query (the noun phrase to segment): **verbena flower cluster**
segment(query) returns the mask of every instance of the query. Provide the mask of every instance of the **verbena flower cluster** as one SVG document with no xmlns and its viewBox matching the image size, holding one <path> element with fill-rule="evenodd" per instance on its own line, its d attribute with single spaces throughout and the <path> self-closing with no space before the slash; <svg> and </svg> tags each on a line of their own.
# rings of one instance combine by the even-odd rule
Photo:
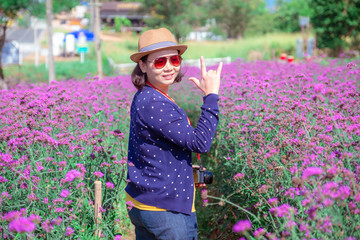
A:
<svg viewBox="0 0 360 240">
<path fill-rule="evenodd" d="M 220 97 L 221 118 L 216 138 L 209 156 L 202 156 L 206 168 L 213 171 L 215 182 L 207 187 L 207 197 L 202 199 L 204 208 L 198 208 L 199 219 L 207 219 L 204 223 L 199 221 L 200 235 L 220 239 L 237 239 L 242 236 L 251 239 L 360 239 L 360 95 L 360 71 L 358 59 L 350 62 L 346 59 L 317 59 L 313 61 L 288 64 L 272 61 L 247 62 L 240 59 L 223 67 Z M 201 103 L 197 91 L 184 85 L 176 85 L 176 92 L 183 92 L 187 87 L 188 97 L 175 95 L 176 100 L 189 109 L 188 112 L 195 120 L 200 112 L 194 111 Z M 198 69 L 188 69 L 187 75 L 199 74 Z M 187 103 L 198 106 L 191 109 Z"/>
<path fill-rule="evenodd" d="M 96 229 L 101 229 L 102 236 L 107 239 L 120 239 L 120 235 L 127 232 L 130 224 L 126 214 L 126 206 L 122 202 L 124 197 L 123 190 L 126 184 L 127 142 L 126 137 L 128 129 L 128 112 L 132 95 L 135 91 L 128 76 L 117 76 L 95 81 L 91 79 L 56 82 L 46 85 L 20 85 L 8 91 L 2 91 L 0 97 L 0 239 L 13 239 L 19 234 L 27 235 L 32 239 L 93 239 Z M 96 225 L 94 218 L 94 183 L 97 179 L 102 182 L 102 218 L 101 225 Z"/>
<path fill-rule="evenodd" d="M 360 239 L 360 189 L 359 185 L 360 167 L 360 78 L 359 61 L 347 62 L 337 59 L 288 64 L 271 61 L 247 62 L 239 59 L 223 67 L 220 97 L 221 121 L 210 153 L 201 157 L 206 168 L 214 172 L 214 182 L 198 194 L 199 235 L 215 239 L 292 239 Z M 69 80 L 45 85 L 20 85 L 8 91 L 1 91 L 0 96 L 0 234 L 2 239 L 13 239 L 20 235 L 26 235 L 32 239 L 92 239 L 99 228 L 104 239 L 120 239 L 131 227 L 126 211 L 134 206 L 132 202 L 125 202 L 123 189 L 126 184 L 127 142 L 131 99 L 136 90 L 132 84 L 129 76 L 115 76 L 102 79 Z M 195 125 L 200 113 L 201 93 L 185 78 L 181 83 L 173 85 L 170 95 L 185 110 Z M 102 224 L 95 224 L 94 201 L 94 181 L 102 181 Z M 200 69 L 193 67 L 184 67 L 185 76 L 199 76 Z"/>
</svg>

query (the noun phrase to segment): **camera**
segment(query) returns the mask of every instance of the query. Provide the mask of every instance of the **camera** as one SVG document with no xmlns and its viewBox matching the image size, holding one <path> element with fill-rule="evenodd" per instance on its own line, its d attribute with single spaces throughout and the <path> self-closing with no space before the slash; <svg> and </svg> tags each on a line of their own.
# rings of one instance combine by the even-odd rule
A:
<svg viewBox="0 0 360 240">
<path fill-rule="evenodd" d="M 194 175 L 195 181 L 196 183 L 196 179 L 197 177 L 197 181 L 198 185 L 200 183 L 211 184 L 213 180 L 213 173 L 210 171 L 205 170 L 205 168 L 198 166 L 193 166 Z"/>
</svg>

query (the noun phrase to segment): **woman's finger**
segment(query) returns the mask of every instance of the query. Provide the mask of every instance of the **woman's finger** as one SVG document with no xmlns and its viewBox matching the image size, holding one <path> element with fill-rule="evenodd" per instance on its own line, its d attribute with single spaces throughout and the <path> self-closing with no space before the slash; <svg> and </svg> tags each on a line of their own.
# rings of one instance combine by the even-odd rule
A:
<svg viewBox="0 0 360 240">
<path fill-rule="evenodd" d="M 207 72 L 206 69 L 205 61 L 203 56 L 201 56 L 200 59 L 201 68 L 202 76 L 205 76 Z"/>
<path fill-rule="evenodd" d="M 193 82 L 197 87 L 200 87 L 200 83 L 199 79 L 198 79 L 194 77 L 190 77 L 189 80 Z"/>
<path fill-rule="evenodd" d="M 217 74 L 220 76 L 222 70 L 223 62 L 220 62 L 217 70 Z"/>
</svg>

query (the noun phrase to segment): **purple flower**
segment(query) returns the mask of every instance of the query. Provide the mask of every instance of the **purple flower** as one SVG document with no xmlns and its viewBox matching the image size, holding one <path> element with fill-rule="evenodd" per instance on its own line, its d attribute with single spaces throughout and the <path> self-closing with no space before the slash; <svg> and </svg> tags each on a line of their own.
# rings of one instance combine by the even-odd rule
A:
<svg viewBox="0 0 360 240">
<path fill-rule="evenodd" d="M 23 217 L 20 217 L 10 222 L 9 227 L 9 231 L 13 232 L 22 233 L 27 233 L 32 232 L 36 229 L 36 225 L 33 222 L 27 218 Z"/>
<path fill-rule="evenodd" d="M 76 163 L 76 167 L 78 170 L 79 168 L 82 174 L 83 172 L 83 174 L 87 172 L 85 166 L 82 164 L 78 163 L 77 165 Z"/>
<path fill-rule="evenodd" d="M 69 227 L 67 227 L 66 232 L 66 236 L 71 236 L 74 232 L 73 228 Z"/>
<path fill-rule="evenodd" d="M 48 198 L 44 198 L 44 201 L 43 199 L 42 203 L 47 204 L 48 204 Z"/>
<path fill-rule="evenodd" d="M 126 204 L 128 209 L 131 210 L 133 208 L 134 204 L 132 201 L 127 201 Z"/>
<path fill-rule="evenodd" d="M 94 171 L 94 175 L 99 178 L 100 178 L 104 176 L 105 175 L 101 172 L 96 171 L 95 173 Z"/>
<path fill-rule="evenodd" d="M 290 218 L 291 217 L 291 213 L 297 214 L 297 209 L 292 207 L 288 204 L 283 204 L 277 207 L 271 208 L 269 211 L 270 213 L 277 217 L 286 217 Z"/>
<path fill-rule="evenodd" d="M 114 187 L 114 184 L 110 182 L 107 182 L 106 184 L 106 188 L 111 189 L 115 188 Z"/>
<path fill-rule="evenodd" d="M 61 217 L 58 217 L 52 221 L 52 224 L 56 224 L 58 227 L 62 222 L 63 221 Z"/>
<path fill-rule="evenodd" d="M 83 174 L 78 171 L 73 169 L 74 170 L 70 170 L 66 175 L 65 178 L 65 182 L 71 182 L 75 179 L 81 179 L 83 178 Z"/>
<path fill-rule="evenodd" d="M 64 167 L 68 164 L 67 163 L 66 161 L 63 161 L 59 162 L 59 164 L 60 167 Z"/>
<path fill-rule="evenodd" d="M 30 215 L 28 219 L 33 222 L 33 223 L 38 224 L 41 222 L 41 217 L 37 215 L 31 214 L 33 215 Z"/>
<path fill-rule="evenodd" d="M 262 228 L 257 228 L 259 229 L 255 230 L 253 234 L 256 239 L 258 239 L 258 238 L 266 233 L 266 230 Z"/>
<path fill-rule="evenodd" d="M 302 178 L 305 180 L 312 176 L 321 175 L 323 171 L 323 169 L 318 167 L 309 167 L 305 169 L 302 174 Z"/>
<path fill-rule="evenodd" d="M 276 198 L 272 198 L 268 200 L 268 203 L 272 206 L 276 206 L 278 203 L 278 199 Z"/>
<path fill-rule="evenodd" d="M 245 232 L 251 229 L 252 227 L 252 225 L 250 221 L 248 220 L 241 220 L 237 222 L 233 227 L 233 232 L 237 233 L 240 232 Z"/>
<path fill-rule="evenodd" d="M 52 231 L 54 227 L 53 226 L 49 219 L 48 219 L 44 221 L 41 226 L 44 230 L 48 233 Z"/>
<path fill-rule="evenodd" d="M 120 235 L 116 235 L 114 238 L 114 240 L 122 240 L 122 236 Z"/>
<path fill-rule="evenodd" d="M 70 195 L 70 191 L 66 189 L 63 189 L 61 193 L 60 192 L 60 197 L 65 198 L 66 198 Z"/>
<path fill-rule="evenodd" d="M 7 221 L 10 222 L 14 220 L 14 219 L 18 219 L 21 215 L 21 212 L 17 211 L 11 211 L 7 213 L 2 217 Z"/>
<path fill-rule="evenodd" d="M 357 66 L 357 64 L 353 62 L 349 62 L 346 67 L 349 69 L 353 69 L 352 68 Z"/>
<path fill-rule="evenodd" d="M 233 176 L 233 178 L 235 181 L 243 179 L 245 175 L 244 173 L 237 173 L 237 174 Z"/>
<path fill-rule="evenodd" d="M 6 199 L 11 200 L 12 199 L 12 195 L 7 192 L 3 192 L 2 191 L 1 196 L 3 200 L 8 200 Z"/>
</svg>

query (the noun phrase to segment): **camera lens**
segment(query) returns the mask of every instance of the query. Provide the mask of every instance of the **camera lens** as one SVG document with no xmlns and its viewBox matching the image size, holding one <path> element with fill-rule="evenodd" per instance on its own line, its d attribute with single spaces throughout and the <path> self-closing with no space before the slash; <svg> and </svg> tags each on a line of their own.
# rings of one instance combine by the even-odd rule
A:
<svg viewBox="0 0 360 240">
<path fill-rule="evenodd" d="M 211 184 L 213 180 L 213 173 L 209 171 L 204 171 L 204 183 L 207 184 Z"/>
</svg>

